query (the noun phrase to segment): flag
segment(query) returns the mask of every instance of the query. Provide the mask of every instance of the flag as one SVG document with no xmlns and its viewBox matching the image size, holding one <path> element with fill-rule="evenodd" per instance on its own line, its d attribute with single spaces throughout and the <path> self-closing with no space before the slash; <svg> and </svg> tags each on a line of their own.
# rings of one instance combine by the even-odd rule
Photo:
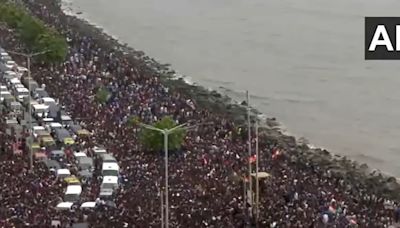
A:
<svg viewBox="0 0 400 228">
<path fill-rule="evenodd" d="M 203 162 L 204 165 L 208 165 L 208 161 L 205 155 L 202 156 Z"/>
<path fill-rule="evenodd" d="M 336 214 L 336 209 L 331 205 L 329 208 L 329 210 L 332 214 Z"/>
<path fill-rule="evenodd" d="M 256 155 L 251 156 L 249 158 L 249 162 L 251 163 L 255 163 L 257 159 Z"/>
<path fill-rule="evenodd" d="M 274 149 L 272 153 L 272 159 L 276 159 L 280 156 L 281 152 L 279 149 Z"/>
</svg>

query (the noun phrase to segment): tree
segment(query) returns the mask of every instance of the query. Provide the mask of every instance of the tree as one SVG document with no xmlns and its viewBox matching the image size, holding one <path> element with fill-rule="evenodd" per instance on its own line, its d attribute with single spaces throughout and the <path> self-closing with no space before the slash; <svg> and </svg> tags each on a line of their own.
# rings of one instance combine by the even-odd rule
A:
<svg viewBox="0 0 400 228">
<path fill-rule="evenodd" d="M 45 30 L 45 26 L 40 21 L 36 19 L 32 19 L 32 18 L 26 15 L 24 15 L 18 22 L 18 29 L 21 40 L 27 44 L 27 46 L 33 46 L 39 35 L 44 34 Z"/>
<path fill-rule="evenodd" d="M 38 56 L 38 60 L 39 59 L 42 61 L 51 63 L 52 62 L 60 62 L 64 60 L 66 55 L 68 51 L 68 47 L 65 39 L 64 39 L 53 32 L 49 33 L 44 33 L 39 35 L 35 41 L 34 48 L 35 51 L 39 51 L 48 50 L 50 51 L 42 55 Z"/>
<path fill-rule="evenodd" d="M 107 102 L 111 96 L 110 92 L 106 88 L 102 87 L 98 89 L 95 96 L 95 100 L 103 104 Z"/>
<path fill-rule="evenodd" d="M 17 27 L 19 22 L 24 15 L 24 12 L 20 10 L 17 6 L 13 5 L 3 2 L 0 7 L 0 20 L 6 22 L 11 28 L 15 28 Z"/>
<path fill-rule="evenodd" d="M 145 148 L 156 152 L 164 150 L 164 135 L 160 132 L 152 130 L 146 128 L 142 128 L 140 135 L 140 142 Z M 168 149 L 172 151 L 180 149 L 187 131 L 184 129 L 178 129 L 168 135 Z M 177 125 L 175 121 L 170 117 L 164 117 L 153 125 L 155 127 L 161 129 L 171 129 Z"/>
<path fill-rule="evenodd" d="M 130 117 L 129 117 L 127 121 L 128 125 L 133 126 L 137 126 L 140 122 L 140 118 L 137 116 L 132 116 Z"/>
<path fill-rule="evenodd" d="M 0 22 L 5 22 L 10 27 L 16 29 L 21 39 L 29 50 L 33 52 L 49 51 L 44 54 L 37 57 L 40 60 L 45 63 L 49 63 L 60 62 L 64 60 L 68 51 L 68 46 L 66 40 L 57 32 L 53 29 L 45 25 L 42 21 L 30 14 L 22 7 L 12 3 L 2 0 L 0 0 Z"/>
</svg>

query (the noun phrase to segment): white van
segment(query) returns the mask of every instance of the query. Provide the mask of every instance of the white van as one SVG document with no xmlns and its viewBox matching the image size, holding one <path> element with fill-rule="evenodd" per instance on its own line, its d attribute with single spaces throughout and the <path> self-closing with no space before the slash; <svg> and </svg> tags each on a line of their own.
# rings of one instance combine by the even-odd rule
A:
<svg viewBox="0 0 400 228">
<path fill-rule="evenodd" d="M 30 96 L 29 90 L 24 87 L 22 88 L 16 88 L 15 91 L 15 95 L 20 102 L 22 103 L 25 96 L 26 97 Z"/>
<path fill-rule="evenodd" d="M 8 91 L 1 91 L 0 94 L 0 101 L 2 102 L 6 99 L 10 99 L 12 96 L 10 92 Z"/>
<path fill-rule="evenodd" d="M 5 85 L 1 85 L 0 88 L 0 92 L 7 91 L 8 91 L 7 87 Z"/>
<path fill-rule="evenodd" d="M 42 120 L 44 123 L 46 125 L 52 122 L 54 122 L 54 119 L 52 118 L 43 118 Z"/>
<path fill-rule="evenodd" d="M 62 129 L 64 128 L 60 123 L 56 122 L 51 122 L 46 125 L 46 126 L 49 131 L 55 131 L 57 129 Z"/>
<path fill-rule="evenodd" d="M 33 126 L 32 128 L 32 132 L 34 137 L 37 138 L 38 135 L 36 134 L 40 131 L 46 131 L 46 129 L 42 126 Z"/>
<path fill-rule="evenodd" d="M 76 160 L 77 159 L 80 157 L 87 157 L 86 153 L 82 152 L 74 152 L 74 156 Z"/>
<path fill-rule="evenodd" d="M 9 71 L 13 69 L 13 68 L 17 66 L 18 65 L 14 62 L 16 61 L 9 60 L 7 61 L 3 64 L 3 71 Z"/>
<path fill-rule="evenodd" d="M 102 155 L 107 153 L 107 150 L 105 148 L 95 147 L 93 149 L 95 155 L 98 156 Z"/>
<path fill-rule="evenodd" d="M 113 189 L 113 190 L 117 189 L 119 184 L 118 181 L 118 177 L 116 176 L 104 176 L 102 182 L 102 183 L 100 187 L 102 189 Z"/>
<path fill-rule="evenodd" d="M 67 202 L 74 202 L 79 201 L 81 193 L 82 193 L 82 187 L 79 185 L 68 185 L 64 196 L 64 201 Z"/>
<path fill-rule="evenodd" d="M 62 202 L 58 204 L 57 204 L 56 208 L 59 210 L 68 210 L 72 208 L 73 204 L 72 202 Z"/>
<path fill-rule="evenodd" d="M 104 154 L 100 156 L 102 157 L 102 162 L 105 163 L 117 163 L 117 160 L 114 158 L 115 157 L 109 154 Z"/>
<path fill-rule="evenodd" d="M 82 203 L 80 207 L 81 209 L 88 208 L 88 209 L 91 208 L 95 208 L 96 206 L 96 202 L 92 201 L 88 202 L 86 202 Z"/>
<path fill-rule="evenodd" d="M 106 197 L 112 196 L 114 192 L 118 187 L 118 177 L 116 176 L 104 176 L 103 179 L 102 183 L 100 187 L 100 191 L 99 195 L 101 198 Z"/>
<path fill-rule="evenodd" d="M 12 78 L 8 80 L 6 81 L 8 81 L 8 85 L 11 89 L 15 88 L 15 85 L 20 84 L 22 84 L 20 80 L 18 78 L 14 77 L 15 78 Z"/>
<path fill-rule="evenodd" d="M 33 106 L 32 104 L 33 113 L 35 113 L 38 117 L 47 117 L 49 110 L 49 106 L 42 104 L 34 104 Z M 44 113 L 44 116 L 43 115 Z"/>
<path fill-rule="evenodd" d="M 18 76 L 16 72 L 12 71 L 7 71 L 3 74 L 7 77 L 4 78 L 17 78 Z"/>
<path fill-rule="evenodd" d="M 54 99 L 50 97 L 44 97 L 40 99 L 40 103 L 50 106 L 52 104 L 56 104 L 56 103 L 55 99 Z"/>
<path fill-rule="evenodd" d="M 107 162 L 102 164 L 102 175 L 105 176 L 114 176 L 118 177 L 119 173 L 119 167 L 117 163 L 113 162 Z"/>
<path fill-rule="evenodd" d="M 57 172 L 57 177 L 61 178 L 65 178 L 71 175 L 70 170 L 68 169 L 58 169 Z"/>
</svg>

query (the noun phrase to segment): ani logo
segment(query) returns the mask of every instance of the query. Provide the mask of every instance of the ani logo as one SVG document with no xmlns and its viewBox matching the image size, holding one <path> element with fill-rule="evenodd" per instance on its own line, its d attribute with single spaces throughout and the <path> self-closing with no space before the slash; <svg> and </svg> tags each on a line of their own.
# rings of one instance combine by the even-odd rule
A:
<svg viewBox="0 0 400 228">
<path fill-rule="evenodd" d="M 400 59 L 400 17 L 365 17 L 365 60 L 391 60 Z"/>
</svg>

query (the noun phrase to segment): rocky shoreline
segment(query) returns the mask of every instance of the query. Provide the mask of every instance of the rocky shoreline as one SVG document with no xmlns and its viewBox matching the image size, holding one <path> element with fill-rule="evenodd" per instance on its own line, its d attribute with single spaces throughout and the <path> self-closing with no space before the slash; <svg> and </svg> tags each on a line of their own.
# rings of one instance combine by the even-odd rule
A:
<svg viewBox="0 0 400 228">
<path fill-rule="evenodd" d="M 264 123 L 260 129 L 262 135 L 268 137 L 268 140 L 274 140 L 289 154 L 291 162 L 317 166 L 325 170 L 330 170 L 333 175 L 343 176 L 343 178 L 367 187 L 374 193 L 380 196 L 389 198 L 399 200 L 400 198 L 396 193 L 400 190 L 400 186 L 397 182 L 396 178 L 387 176 L 379 172 L 371 170 L 366 164 L 361 164 L 351 160 L 344 156 L 335 155 L 323 149 L 312 149 L 304 143 L 300 143 L 295 137 L 286 135 L 281 132 L 275 118 L 268 118 Z M 138 65 L 146 65 L 149 71 L 153 71 L 153 75 L 158 75 L 166 86 L 173 90 L 177 91 L 194 98 L 198 105 L 218 112 L 222 112 L 229 115 L 240 124 L 244 122 L 246 117 L 246 110 L 227 96 L 222 95 L 216 91 L 210 91 L 199 85 L 191 85 L 185 82 L 183 78 L 176 78 L 176 73 L 170 69 L 169 64 L 162 64 L 158 63 L 153 59 L 145 55 L 142 51 L 138 51 L 130 47 L 126 44 L 122 44 L 117 40 L 106 34 L 99 28 L 97 28 L 86 21 L 74 16 L 70 16 L 63 13 L 60 20 L 70 24 L 74 29 L 84 36 L 90 36 L 100 43 L 103 48 L 110 49 L 119 50 L 120 54 L 129 55 Z M 49 10 L 62 12 L 61 1 L 43 0 L 39 0 L 47 5 Z M 257 110 L 253 110 L 253 113 L 260 114 Z"/>
</svg>

